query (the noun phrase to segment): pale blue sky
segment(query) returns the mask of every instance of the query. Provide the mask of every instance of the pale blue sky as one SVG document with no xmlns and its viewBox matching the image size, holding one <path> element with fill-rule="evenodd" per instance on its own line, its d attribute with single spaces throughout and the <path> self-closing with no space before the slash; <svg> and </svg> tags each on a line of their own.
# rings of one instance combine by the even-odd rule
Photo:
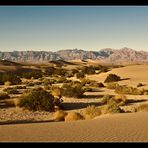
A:
<svg viewBox="0 0 148 148">
<path fill-rule="evenodd" d="M 148 7 L 144 7 L 128 6 L 124 7 L 118 6 L 109 6 L 103 7 L 89 6 L 85 7 L 71 6 L 60 7 L 56 6 L 37 6 L 39 7 L 33 6 L 17 6 L 13 7 L 13 6 L 8 7 L 0 6 L 0 51 L 27 50 L 41 50 L 52 51 L 64 49 L 71 49 L 75 48 L 87 50 L 98 50 L 104 48 L 113 48 L 118 49 L 123 47 L 127 47 L 132 48 L 138 50 L 148 50 Z"/>
</svg>

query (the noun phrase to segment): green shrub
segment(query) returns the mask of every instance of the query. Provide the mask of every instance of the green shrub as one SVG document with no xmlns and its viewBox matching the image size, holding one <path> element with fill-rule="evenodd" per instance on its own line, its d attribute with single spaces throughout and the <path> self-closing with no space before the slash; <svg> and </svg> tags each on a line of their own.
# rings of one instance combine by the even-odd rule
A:
<svg viewBox="0 0 148 148">
<path fill-rule="evenodd" d="M 120 81 L 120 77 L 114 74 L 109 74 L 105 80 L 104 83 L 114 82 L 119 81 Z"/>
<path fill-rule="evenodd" d="M 8 73 L 0 73 L 0 83 L 2 86 L 5 82 L 9 81 L 11 84 L 12 85 L 22 84 L 21 83 L 21 79 L 16 75 L 10 72 Z"/>
<path fill-rule="evenodd" d="M 7 99 L 11 98 L 10 97 L 7 93 L 3 92 L 0 92 L 0 100 Z"/>
<path fill-rule="evenodd" d="M 111 98 L 112 99 L 108 100 L 107 105 L 105 105 L 102 109 L 104 113 L 122 113 L 123 112 L 118 104 L 118 102 L 117 104 L 115 100 Z"/>
<path fill-rule="evenodd" d="M 24 107 L 30 110 L 36 111 L 38 110 L 53 111 L 54 109 L 54 97 L 48 92 L 40 88 L 36 89 L 33 89 L 29 91 L 24 92 L 21 96 L 20 99 L 19 105 L 20 107 Z"/>
<path fill-rule="evenodd" d="M 120 86 L 118 85 L 120 84 L 113 82 L 115 83 L 107 83 L 107 86 L 105 86 L 109 89 L 115 89 Z"/>
<path fill-rule="evenodd" d="M 64 84 L 62 87 L 62 96 L 71 97 L 77 98 L 81 98 L 83 96 L 84 90 L 82 89 L 82 85 L 80 84 L 72 84 L 74 85 L 68 84 Z"/>
<path fill-rule="evenodd" d="M 85 67 L 82 69 L 82 73 L 87 74 L 95 74 L 95 67 L 91 66 L 87 67 Z"/>
</svg>

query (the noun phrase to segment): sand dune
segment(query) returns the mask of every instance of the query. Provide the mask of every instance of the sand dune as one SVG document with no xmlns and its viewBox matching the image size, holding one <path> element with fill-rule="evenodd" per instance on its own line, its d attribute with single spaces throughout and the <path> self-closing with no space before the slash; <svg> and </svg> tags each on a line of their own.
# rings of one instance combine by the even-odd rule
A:
<svg viewBox="0 0 148 148">
<path fill-rule="evenodd" d="M 0 141 L 36 141 L 63 142 L 97 142 L 124 142 L 143 141 L 148 142 L 148 113 L 144 112 L 140 112 L 138 113 L 128 113 L 124 114 L 106 115 L 93 120 L 77 121 L 70 122 L 64 123 L 66 122 L 61 122 L 37 123 L 6 125 L 1 125 L 0 128 Z"/>
<path fill-rule="evenodd" d="M 148 85 L 148 65 L 130 65 L 128 66 L 119 68 L 115 68 L 108 72 L 99 74 L 100 75 L 88 75 L 87 78 L 99 81 L 100 82 L 104 82 L 104 81 L 108 74 L 112 73 L 115 74 L 119 75 L 122 79 L 130 78 L 128 80 L 124 80 L 119 82 L 119 84 L 127 85 L 131 86 L 135 86 L 134 87 L 139 83 L 141 82 L 142 83 L 146 85 Z M 142 87 L 144 88 L 148 88 L 148 87 Z"/>
</svg>

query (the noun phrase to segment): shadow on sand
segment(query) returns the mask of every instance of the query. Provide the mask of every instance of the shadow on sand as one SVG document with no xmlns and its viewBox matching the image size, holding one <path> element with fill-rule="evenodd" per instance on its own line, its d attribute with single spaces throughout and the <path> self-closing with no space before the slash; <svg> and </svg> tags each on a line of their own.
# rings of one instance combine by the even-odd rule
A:
<svg viewBox="0 0 148 148">
<path fill-rule="evenodd" d="M 66 110 L 70 110 L 81 109 L 85 108 L 90 105 L 92 105 L 96 106 L 103 105 L 101 103 L 97 102 L 86 103 L 82 102 L 77 103 L 73 103 L 69 102 L 71 103 L 65 102 L 67 103 L 63 103 L 62 105 L 65 111 Z"/>
<path fill-rule="evenodd" d="M 142 99 L 144 100 L 138 100 L 128 99 L 127 102 L 128 105 L 132 105 L 134 103 L 139 103 L 147 101 L 147 100 Z"/>
<path fill-rule="evenodd" d="M 0 121 L 0 125 L 4 125 L 17 124 L 24 124 L 37 123 L 43 123 L 50 122 L 54 122 L 54 120 L 50 120 L 40 121 L 26 120 L 13 120 L 15 121 L 10 120 L 12 121 Z"/>
</svg>

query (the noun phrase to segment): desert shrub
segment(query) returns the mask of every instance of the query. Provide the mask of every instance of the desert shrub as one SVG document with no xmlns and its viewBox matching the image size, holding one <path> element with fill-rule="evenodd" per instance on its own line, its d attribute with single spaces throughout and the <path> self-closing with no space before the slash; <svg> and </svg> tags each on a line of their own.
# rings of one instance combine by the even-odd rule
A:
<svg viewBox="0 0 148 148">
<path fill-rule="evenodd" d="M 2 90 L 6 92 L 9 94 L 19 94 L 19 92 L 16 88 L 12 87 L 9 87 Z"/>
<path fill-rule="evenodd" d="M 10 72 L 8 73 L 0 73 L 0 84 L 2 85 L 6 82 L 8 81 L 13 85 L 21 84 L 21 79 L 16 75 Z"/>
<path fill-rule="evenodd" d="M 77 80 L 78 79 L 86 77 L 84 76 L 86 75 L 82 72 L 78 72 L 76 75 Z"/>
<path fill-rule="evenodd" d="M 118 103 L 119 106 L 122 106 L 126 104 L 127 102 L 127 97 L 124 95 L 117 95 L 112 98 L 114 99 L 116 103 Z"/>
<path fill-rule="evenodd" d="M 118 103 L 117 104 L 115 100 L 111 98 L 111 99 L 108 100 L 106 105 L 104 105 L 101 109 L 101 113 L 105 114 L 108 113 L 122 113 L 123 112 L 120 107 Z"/>
<path fill-rule="evenodd" d="M 62 68 L 58 68 L 54 70 L 54 75 L 56 75 L 65 76 L 67 73 L 68 72 L 64 69 Z"/>
<path fill-rule="evenodd" d="M 95 74 L 95 67 L 91 66 L 87 67 L 84 67 L 81 72 L 85 74 Z"/>
<path fill-rule="evenodd" d="M 113 82 L 120 81 L 120 76 L 118 76 L 115 74 L 109 74 L 105 80 L 104 83 L 108 83 Z"/>
<path fill-rule="evenodd" d="M 100 108 L 97 107 L 93 105 L 91 105 L 87 107 L 82 111 L 82 113 L 86 120 L 87 119 L 92 119 L 97 116 L 100 116 L 101 115 L 101 111 Z"/>
<path fill-rule="evenodd" d="M 53 95 L 52 95 L 48 92 L 47 91 L 42 89 L 43 88 L 36 88 L 38 89 L 33 89 L 25 92 L 21 95 L 19 105 L 21 107 L 27 108 L 27 109 L 35 111 L 39 110 L 52 111 L 54 110 L 54 99 Z"/>
<path fill-rule="evenodd" d="M 62 87 L 62 95 L 68 97 L 81 98 L 83 95 L 84 91 L 81 84 L 72 84 L 74 85 L 68 84 L 64 84 Z"/>
<path fill-rule="evenodd" d="M 102 104 L 107 104 L 107 103 L 112 97 L 112 95 L 106 94 L 105 94 L 102 99 Z"/>
<path fill-rule="evenodd" d="M 54 114 L 53 114 L 55 122 L 56 121 L 64 121 L 65 119 L 65 115 L 66 117 L 67 113 L 61 110 L 56 111 Z"/>
<path fill-rule="evenodd" d="M 3 84 L 6 86 L 10 86 L 11 84 L 11 82 L 9 81 L 7 81 Z"/>
<path fill-rule="evenodd" d="M 98 84 L 97 82 L 97 86 L 100 87 L 105 87 L 103 83 L 99 82 Z"/>
<path fill-rule="evenodd" d="M 7 99 L 11 98 L 10 97 L 7 93 L 3 92 L 0 92 L 0 100 Z"/>
<path fill-rule="evenodd" d="M 109 68 L 105 66 L 99 65 L 98 65 L 94 67 L 96 71 L 97 70 L 100 70 L 100 72 L 105 72 L 109 71 Z"/>
<path fill-rule="evenodd" d="M 22 72 L 21 76 L 22 78 L 31 79 L 33 77 L 35 79 L 42 78 L 42 74 L 43 75 L 41 70 L 31 70 L 33 71 L 26 72 Z"/>
<path fill-rule="evenodd" d="M 116 86 L 115 92 L 119 94 L 123 94 L 136 95 L 140 95 L 144 94 L 144 90 L 140 90 L 136 88 L 124 86 L 118 86 L 117 88 Z"/>
<path fill-rule="evenodd" d="M 141 104 L 135 109 L 138 111 L 148 111 L 148 104 Z"/>
<path fill-rule="evenodd" d="M 65 117 L 65 121 L 70 121 L 79 120 L 83 120 L 84 118 L 80 113 L 74 112 L 69 112 Z"/>
<path fill-rule="evenodd" d="M 113 82 L 115 83 L 107 83 L 107 86 L 105 86 L 109 89 L 115 89 L 120 86 L 118 85 L 120 84 Z"/>
<path fill-rule="evenodd" d="M 141 83 L 139 83 L 138 82 L 137 87 L 145 86 Z"/>
<path fill-rule="evenodd" d="M 46 76 L 50 76 L 54 74 L 55 68 L 53 67 L 49 67 L 45 69 L 44 70 L 44 75 Z"/>
</svg>

